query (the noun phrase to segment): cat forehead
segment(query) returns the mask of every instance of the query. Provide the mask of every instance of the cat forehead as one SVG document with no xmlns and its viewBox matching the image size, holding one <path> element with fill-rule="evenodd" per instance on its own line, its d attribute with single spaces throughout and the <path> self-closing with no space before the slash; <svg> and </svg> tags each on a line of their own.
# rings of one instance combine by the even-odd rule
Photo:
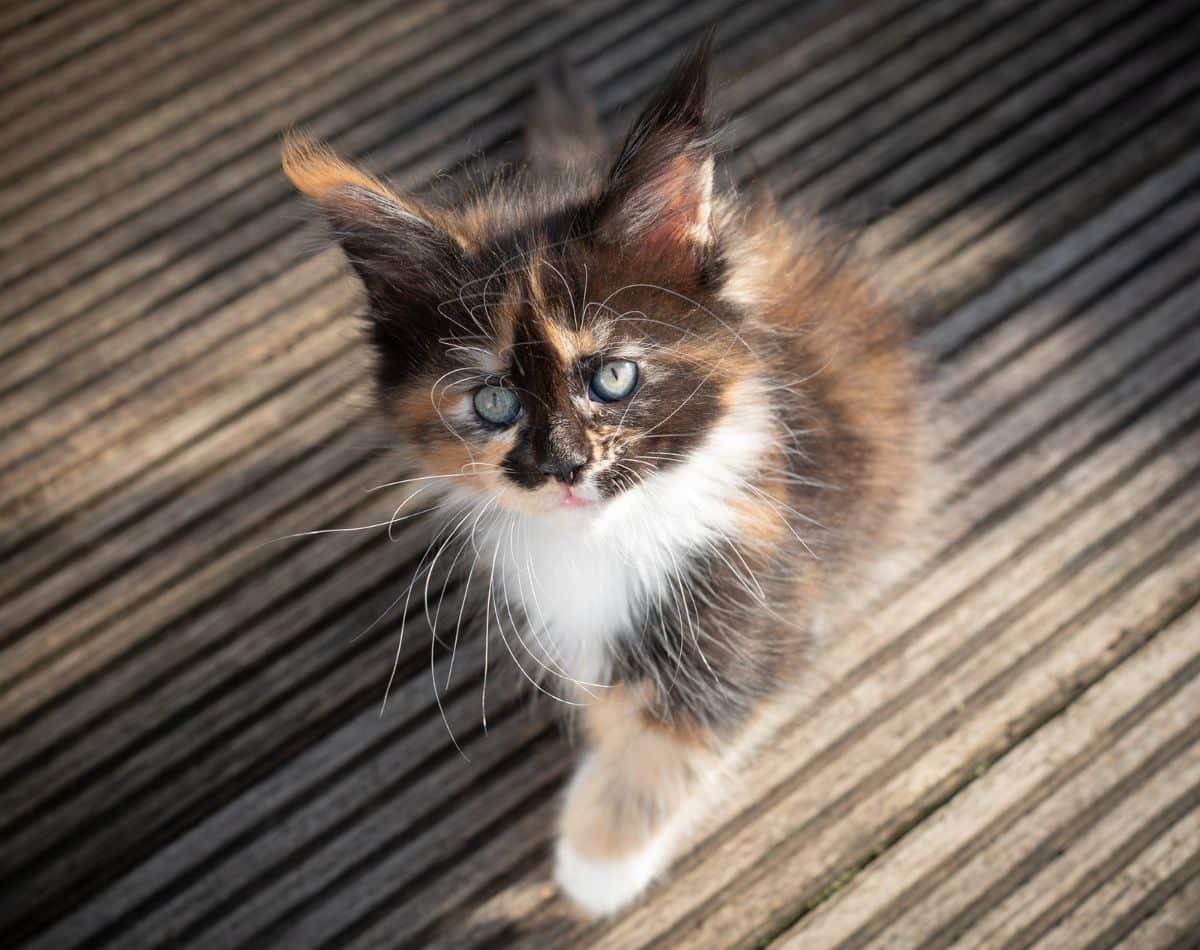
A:
<svg viewBox="0 0 1200 950">
<path fill-rule="evenodd" d="M 568 372 L 581 361 L 591 357 L 609 345 L 612 337 L 608 323 L 591 319 L 580 313 L 578 318 L 558 307 L 536 308 L 523 304 L 493 314 L 490 322 L 490 345 L 479 348 L 477 354 L 486 372 L 498 374 L 536 365 Z"/>
<path fill-rule="evenodd" d="M 633 358 L 651 353 L 672 353 L 696 357 L 696 350 L 707 352 L 715 342 L 707 331 L 696 326 L 696 314 L 708 311 L 699 303 L 666 288 L 630 279 L 624 268 L 594 260 L 587 263 L 531 253 L 519 267 L 511 267 L 501 276 L 483 277 L 469 284 L 460 300 L 469 315 L 468 330 L 483 332 L 461 353 L 488 374 L 505 374 L 534 363 L 566 373 L 574 370 L 580 362 L 603 354 Z"/>
<path fill-rule="evenodd" d="M 486 344 L 473 350 L 488 372 L 502 373 L 523 362 L 550 362 L 565 371 L 609 345 L 613 336 L 613 318 L 602 305 L 587 298 L 587 283 L 569 280 L 561 267 L 536 257 L 526 267 L 479 291 L 477 302 L 465 297 L 474 325 L 485 330 Z"/>
</svg>

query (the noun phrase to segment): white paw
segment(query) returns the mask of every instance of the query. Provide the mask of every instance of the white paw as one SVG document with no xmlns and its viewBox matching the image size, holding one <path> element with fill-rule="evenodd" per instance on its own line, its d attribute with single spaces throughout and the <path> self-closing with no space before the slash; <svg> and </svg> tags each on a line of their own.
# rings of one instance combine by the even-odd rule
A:
<svg viewBox="0 0 1200 950">
<path fill-rule="evenodd" d="M 669 855 L 664 836 L 660 835 L 638 852 L 618 859 L 596 859 L 582 856 L 561 837 L 557 846 L 554 877 L 563 892 L 592 916 L 608 916 L 623 908 L 640 895 L 668 863 Z"/>
</svg>

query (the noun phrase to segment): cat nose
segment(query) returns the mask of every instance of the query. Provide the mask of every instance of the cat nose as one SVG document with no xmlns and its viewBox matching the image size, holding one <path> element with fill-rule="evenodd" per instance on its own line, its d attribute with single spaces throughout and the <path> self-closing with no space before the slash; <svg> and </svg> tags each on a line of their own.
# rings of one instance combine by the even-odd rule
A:
<svg viewBox="0 0 1200 950">
<path fill-rule="evenodd" d="M 586 462 L 579 462 L 574 458 L 569 459 L 553 459 L 545 461 L 539 468 L 542 473 L 552 477 L 566 485 L 571 485 L 575 484 Z"/>
</svg>

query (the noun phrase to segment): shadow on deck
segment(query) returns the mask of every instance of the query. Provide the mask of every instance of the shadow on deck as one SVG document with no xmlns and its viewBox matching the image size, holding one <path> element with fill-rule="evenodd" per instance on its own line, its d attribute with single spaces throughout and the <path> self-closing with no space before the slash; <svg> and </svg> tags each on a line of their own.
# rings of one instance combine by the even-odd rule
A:
<svg viewBox="0 0 1200 950">
<path fill-rule="evenodd" d="M 0 441 L 0 742 L 0 933 L 27 947 L 478 945 L 916 945 L 1171 946 L 1200 928 L 1200 230 L 1200 4 L 1127 0 L 795 2 L 422 0 L 411 4 L 199 0 L 16 0 L 2 10 Z M 301 123 L 415 188 L 444 167 L 513 157 L 529 82 L 548 54 L 568 49 L 614 117 L 645 93 L 694 30 L 714 19 L 728 159 L 738 178 L 765 180 L 792 205 L 863 224 L 862 240 L 913 298 L 940 443 L 935 519 L 915 542 L 919 565 L 819 661 L 812 703 L 754 765 L 707 838 L 641 906 L 609 923 L 581 924 L 548 886 L 548 848 L 569 749 L 547 716 L 492 679 L 482 729 L 483 644 L 462 643 L 440 711 L 434 699 L 428 631 L 414 607 L 386 713 L 378 714 L 398 635 L 397 618 L 358 636 L 393 603 L 422 547 L 373 532 L 266 542 L 291 532 L 376 522 L 394 507 L 363 492 L 395 471 L 361 406 L 354 289 L 333 254 L 319 254 L 276 163 L 279 130 Z"/>
</svg>

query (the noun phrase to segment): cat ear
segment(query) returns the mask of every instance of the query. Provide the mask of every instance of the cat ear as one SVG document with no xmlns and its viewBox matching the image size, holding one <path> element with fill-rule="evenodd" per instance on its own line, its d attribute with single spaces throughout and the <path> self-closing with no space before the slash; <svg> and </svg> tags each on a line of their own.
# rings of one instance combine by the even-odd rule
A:
<svg viewBox="0 0 1200 950">
<path fill-rule="evenodd" d="M 681 60 L 636 121 L 611 172 L 600 212 L 600 235 L 618 243 L 636 245 L 640 250 L 655 255 L 700 254 L 712 240 L 711 217 L 714 159 L 708 113 L 708 79 L 711 32 Z"/>
<path fill-rule="evenodd" d="M 285 136 L 282 153 L 282 168 L 295 187 L 321 209 L 335 237 L 364 284 L 371 302 L 382 313 L 401 318 L 406 310 L 427 307 L 449 296 L 447 279 L 462 254 L 462 246 L 435 212 L 400 194 L 375 177 L 340 158 L 326 146 L 294 131 Z"/>
</svg>

